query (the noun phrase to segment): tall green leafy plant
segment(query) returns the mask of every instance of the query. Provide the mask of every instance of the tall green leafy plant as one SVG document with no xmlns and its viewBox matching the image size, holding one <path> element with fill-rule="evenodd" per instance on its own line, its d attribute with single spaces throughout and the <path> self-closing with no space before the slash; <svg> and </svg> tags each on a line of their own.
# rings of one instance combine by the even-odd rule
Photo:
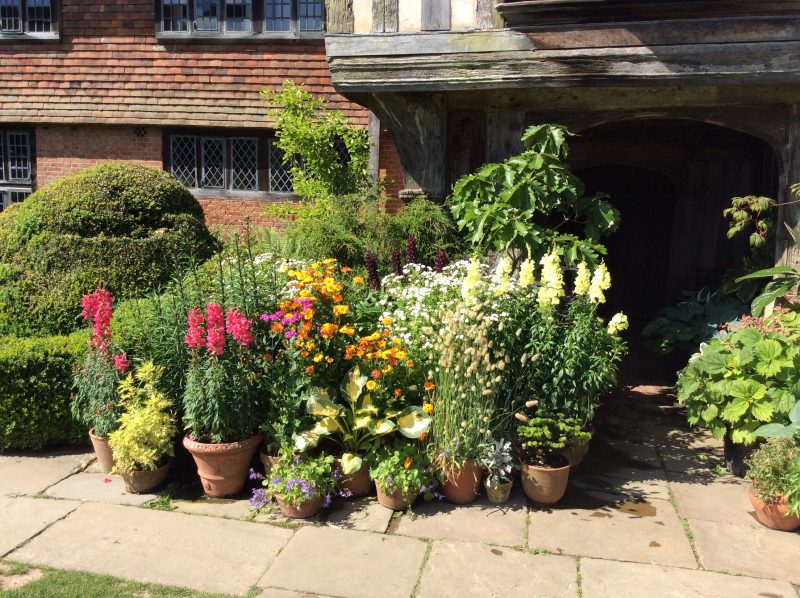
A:
<svg viewBox="0 0 800 598">
<path fill-rule="evenodd" d="M 567 138 L 573 134 L 561 125 L 544 124 L 529 127 L 522 137 L 525 151 L 502 162 L 486 164 L 473 173 L 463 177 L 455 184 L 449 203 L 460 230 L 465 231 L 470 241 L 477 250 L 509 252 L 520 259 L 529 258 L 538 260 L 555 246 L 568 263 L 575 264 L 583 260 L 595 265 L 605 250 L 599 240 L 618 229 L 621 216 L 604 194 L 586 195 L 583 183 L 570 170 L 566 162 L 569 149 Z M 581 237 L 571 231 L 576 225 L 581 227 Z"/>
</svg>

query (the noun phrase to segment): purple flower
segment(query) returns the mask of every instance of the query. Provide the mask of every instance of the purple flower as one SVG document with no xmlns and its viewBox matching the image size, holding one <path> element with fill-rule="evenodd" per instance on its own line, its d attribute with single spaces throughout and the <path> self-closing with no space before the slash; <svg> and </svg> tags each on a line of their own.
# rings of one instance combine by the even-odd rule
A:
<svg viewBox="0 0 800 598">
<path fill-rule="evenodd" d="M 410 264 L 417 263 L 417 248 L 416 239 L 413 235 L 408 237 L 407 242 L 406 255 L 407 253 L 407 262 Z"/>
<path fill-rule="evenodd" d="M 276 477 L 271 480 L 271 485 L 274 486 L 279 486 L 283 481 L 283 479 L 279 477 Z"/>
<path fill-rule="evenodd" d="M 445 252 L 441 249 L 439 249 L 436 254 L 434 264 L 434 268 L 437 273 L 442 273 L 445 265 L 447 264 L 447 256 Z"/>
<path fill-rule="evenodd" d="M 396 250 L 391 252 L 391 262 L 392 268 L 394 272 L 397 276 L 402 276 L 402 260 L 401 255 L 399 251 Z"/>
<path fill-rule="evenodd" d="M 293 458 L 295 464 L 300 464 L 302 460 L 300 455 L 294 455 Z"/>
<path fill-rule="evenodd" d="M 348 489 L 343 488 L 339 490 L 339 495 L 344 498 L 348 498 L 353 496 L 353 495 L 352 491 Z"/>
<path fill-rule="evenodd" d="M 261 508 L 267 506 L 270 502 L 270 498 L 265 489 L 261 488 L 253 489 L 249 503 L 252 508 Z"/>
<path fill-rule="evenodd" d="M 297 336 L 297 332 L 293 330 L 290 330 L 284 333 L 284 337 L 288 339 L 295 338 L 293 337 Z"/>
<path fill-rule="evenodd" d="M 380 279 L 378 275 L 376 256 L 371 252 L 365 253 L 365 263 L 368 274 L 368 282 L 370 287 L 375 290 L 380 290 Z"/>
<path fill-rule="evenodd" d="M 331 504 L 332 500 L 332 496 L 329 492 L 324 498 L 323 508 L 328 508 Z"/>
<path fill-rule="evenodd" d="M 263 480 L 264 476 L 257 472 L 253 469 L 251 468 L 249 472 L 249 479 L 252 480 Z"/>
</svg>

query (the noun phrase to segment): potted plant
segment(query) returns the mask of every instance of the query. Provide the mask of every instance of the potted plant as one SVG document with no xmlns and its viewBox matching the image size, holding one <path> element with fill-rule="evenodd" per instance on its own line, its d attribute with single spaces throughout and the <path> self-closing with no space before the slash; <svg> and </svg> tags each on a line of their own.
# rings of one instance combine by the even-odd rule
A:
<svg viewBox="0 0 800 598">
<path fill-rule="evenodd" d="M 368 473 L 374 481 L 379 503 L 386 508 L 394 510 L 401 510 L 409 508 L 421 493 L 428 498 L 432 498 L 434 481 L 431 464 L 425 452 L 415 442 L 399 441 L 390 446 L 383 447 L 370 457 L 371 466 Z"/>
<path fill-rule="evenodd" d="M 252 323 L 244 314 L 234 308 L 224 312 L 220 304 L 207 304 L 205 312 L 193 307 L 188 314 L 188 331 L 184 340 L 192 352 L 183 399 L 184 422 L 187 433 L 182 444 L 193 455 L 205 493 L 213 498 L 237 494 L 244 487 L 250 462 L 263 439 L 263 434 L 255 432 L 259 421 L 263 421 L 262 399 L 255 384 L 256 376 L 252 345 L 255 339 L 251 330 Z"/>
<path fill-rule="evenodd" d="M 569 461 L 560 453 L 572 439 L 582 433 L 580 424 L 576 420 L 558 415 L 528 417 L 518 412 L 516 416 L 520 423 L 517 427 L 517 444 L 520 456 L 523 488 L 527 496 L 533 501 L 540 504 L 554 504 L 562 498 L 566 490 L 570 469 Z"/>
<path fill-rule="evenodd" d="M 335 484 L 332 471 L 333 457 L 328 455 L 314 456 L 294 454 L 288 449 L 282 449 L 278 460 L 272 468 L 271 477 L 265 479 L 263 483 L 266 489 L 266 495 L 275 498 L 283 515 L 290 518 L 308 518 L 313 516 L 330 503 Z"/>
<path fill-rule="evenodd" d="M 341 403 L 334 403 L 326 390 L 314 389 L 309 393 L 306 403 L 307 413 L 317 421 L 312 429 L 297 435 L 295 446 L 296 450 L 304 451 L 316 446 L 324 438 L 335 444 L 342 452 L 338 464 L 343 475 L 339 486 L 352 496 L 365 496 L 370 492 L 372 485 L 370 481 L 368 465 L 364 458 L 365 453 L 378 447 L 381 438 L 397 431 L 408 439 L 416 439 L 427 432 L 430 425 L 430 417 L 421 406 L 408 406 L 399 412 L 387 412 L 381 415 L 381 411 L 374 403 L 372 395 L 369 391 L 370 378 L 362 374 L 359 366 L 354 366 L 341 384 Z"/>
<path fill-rule="evenodd" d="M 113 457 L 108 441 L 108 434 L 116 429 L 121 411 L 118 401 L 117 388 L 121 376 L 128 368 L 126 354 L 114 354 L 111 345 L 111 322 L 113 298 L 110 292 L 104 289 L 98 289 L 82 298 L 82 316 L 91 325 L 91 333 L 83 362 L 77 369 L 73 385 L 75 392 L 70 406 L 73 417 L 78 421 L 89 427 L 89 435 L 101 470 L 105 473 L 110 473 L 114 466 Z"/>
<path fill-rule="evenodd" d="M 122 476 L 129 492 L 136 493 L 148 492 L 156 488 L 165 480 L 169 470 L 177 429 L 173 418 L 169 411 L 171 404 L 156 386 L 162 370 L 149 361 L 137 369 L 136 375 L 130 374 L 120 382 L 118 390 L 122 412 L 118 429 L 110 433 L 108 439 L 115 461 L 114 471 Z"/>
<path fill-rule="evenodd" d="M 569 463 L 571 471 L 575 469 L 583 460 L 589 449 L 589 444 L 593 436 L 591 429 L 591 424 L 582 426 L 578 420 L 574 418 L 567 418 L 564 422 L 571 426 L 577 426 L 580 431 L 576 432 L 574 436 L 569 439 L 564 449 L 560 450 L 560 454 L 566 458 Z"/>
<path fill-rule="evenodd" d="M 785 531 L 793 531 L 800 528 L 800 486 L 798 487 L 800 466 L 800 449 L 794 439 L 785 437 L 774 437 L 754 451 L 748 462 L 749 469 L 746 475 L 753 487 L 747 494 L 755 510 L 756 518 L 764 525 L 773 529 Z"/>
<path fill-rule="evenodd" d="M 488 474 L 484 483 L 490 503 L 501 504 L 508 502 L 513 482 L 511 476 L 512 471 L 516 467 L 512 453 L 511 443 L 502 439 L 486 447 L 479 461 Z"/>
</svg>

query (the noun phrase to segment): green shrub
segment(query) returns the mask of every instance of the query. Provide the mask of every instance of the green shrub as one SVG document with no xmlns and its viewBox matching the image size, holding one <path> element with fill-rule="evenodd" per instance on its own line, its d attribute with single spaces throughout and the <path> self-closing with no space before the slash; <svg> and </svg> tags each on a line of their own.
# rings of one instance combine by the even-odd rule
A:
<svg viewBox="0 0 800 598">
<path fill-rule="evenodd" d="M 101 286 L 109 290 L 119 299 L 140 296 L 158 287 L 186 269 L 188 259 L 205 260 L 213 253 L 216 243 L 206 228 L 201 207 L 191 194 L 171 175 L 162 171 L 128 164 L 111 162 L 92 167 L 40 189 L 20 204 L 0 215 L 0 335 L 39 336 L 72 332 L 81 325 L 79 318 L 81 296 Z"/>
<path fill-rule="evenodd" d="M 757 449 L 747 461 L 749 468 L 746 476 L 751 482 L 757 497 L 766 503 L 774 503 L 779 502 L 791 485 L 789 475 L 795 463 L 800 457 L 800 448 L 792 438 L 772 438 Z"/>
<path fill-rule="evenodd" d="M 86 429 L 74 422 L 70 414 L 70 400 L 74 366 L 86 349 L 86 333 L 77 333 L 69 336 L 21 339 L 10 337 L 0 338 L 0 450 L 40 449 L 52 445 L 77 443 L 86 440 Z"/>
</svg>

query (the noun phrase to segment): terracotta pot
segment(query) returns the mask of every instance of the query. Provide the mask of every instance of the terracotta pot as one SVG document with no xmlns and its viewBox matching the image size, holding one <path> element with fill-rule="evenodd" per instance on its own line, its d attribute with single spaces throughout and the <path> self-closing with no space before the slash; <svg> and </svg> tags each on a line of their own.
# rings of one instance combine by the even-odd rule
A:
<svg viewBox="0 0 800 598">
<path fill-rule="evenodd" d="M 372 481 L 369 476 L 369 468 L 366 462 L 363 462 L 361 468 L 357 471 L 351 474 L 343 475 L 342 479 L 338 481 L 339 488 L 350 493 L 348 497 L 358 498 L 366 496 L 370 494 L 372 489 Z M 336 467 L 340 468 L 341 464 L 339 459 L 336 459 Z"/>
<path fill-rule="evenodd" d="M 443 487 L 444 495 L 449 502 L 456 504 L 466 504 L 475 501 L 479 494 L 483 469 L 477 461 L 471 460 L 467 460 L 459 470 L 453 468 L 445 470 L 445 481 Z"/>
<path fill-rule="evenodd" d="M 165 465 L 155 470 L 141 471 L 137 470 L 120 472 L 128 492 L 137 494 L 146 493 L 155 489 L 163 483 L 166 479 L 172 462 L 168 461 Z"/>
<path fill-rule="evenodd" d="M 487 479 L 484 485 L 487 491 L 487 495 L 490 502 L 494 504 L 503 504 L 508 502 L 513 484 L 511 481 L 505 483 L 493 484 Z"/>
<path fill-rule="evenodd" d="M 259 457 L 264 469 L 265 474 L 265 478 L 269 479 L 271 474 L 272 469 L 279 459 L 278 455 L 266 455 L 263 451 L 259 451 Z"/>
<path fill-rule="evenodd" d="M 772 529 L 791 532 L 800 529 L 800 517 L 789 515 L 786 497 L 782 498 L 781 502 L 772 504 L 766 503 L 759 499 L 751 489 L 748 493 L 748 497 L 755 510 L 756 517 L 760 523 Z"/>
<path fill-rule="evenodd" d="M 560 450 L 559 454 L 565 457 L 569 463 L 570 469 L 575 469 L 582 461 L 588 452 L 589 448 L 588 442 L 583 444 L 571 446 Z"/>
<path fill-rule="evenodd" d="M 241 442 L 213 444 L 197 442 L 184 436 L 183 443 L 184 447 L 191 453 L 195 461 L 205 494 L 211 497 L 223 497 L 232 495 L 241 491 L 246 481 L 250 463 L 259 445 L 263 440 L 263 434 L 259 434 Z"/>
<path fill-rule="evenodd" d="M 379 504 L 389 509 L 397 511 L 407 509 L 415 501 L 418 496 L 418 492 L 405 497 L 399 489 L 390 494 L 385 494 L 381 489 L 376 479 L 375 481 L 375 486 Z"/>
<path fill-rule="evenodd" d="M 103 473 L 109 473 L 113 470 L 114 462 L 113 453 L 106 437 L 94 436 L 94 427 L 89 432 L 89 436 L 94 449 L 95 454 L 97 458 L 98 465 Z"/>
<path fill-rule="evenodd" d="M 522 485 L 527 496 L 534 502 L 547 505 L 556 503 L 562 498 L 566 490 L 569 477 L 570 468 L 568 464 L 562 467 L 552 468 L 522 464 Z"/>
<path fill-rule="evenodd" d="M 276 496 L 277 503 L 283 515 L 289 518 L 298 519 L 304 519 L 309 518 L 315 515 L 321 510 L 324 503 L 324 497 L 320 497 L 315 499 L 303 502 L 298 505 L 292 505 L 284 501 L 280 496 Z"/>
</svg>

